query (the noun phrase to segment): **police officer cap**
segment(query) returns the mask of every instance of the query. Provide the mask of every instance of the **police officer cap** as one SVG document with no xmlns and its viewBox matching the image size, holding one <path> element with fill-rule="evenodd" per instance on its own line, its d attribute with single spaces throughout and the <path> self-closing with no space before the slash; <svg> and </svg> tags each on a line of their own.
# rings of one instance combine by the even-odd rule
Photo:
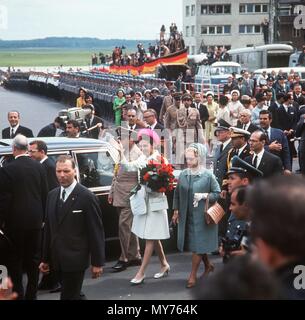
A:
<svg viewBox="0 0 305 320">
<path fill-rule="evenodd" d="M 193 100 L 192 96 L 189 94 L 184 94 L 182 97 L 182 99 L 183 101 L 188 100 Z"/>
<path fill-rule="evenodd" d="M 181 100 L 182 97 L 181 93 L 177 92 L 173 94 L 174 101 L 175 100 Z"/>
<path fill-rule="evenodd" d="M 247 139 L 249 139 L 251 135 L 251 133 L 245 130 L 239 128 L 233 127 L 230 128 L 231 134 L 231 138 L 244 137 Z"/>
<path fill-rule="evenodd" d="M 243 81 L 245 79 L 242 77 L 240 77 L 236 80 L 239 81 Z"/>
<path fill-rule="evenodd" d="M 262 172 L 243 160 L 237 156 L 234 156 L 231 161 L 231 163 L 232 167 L 229 170 L 227 174 L 228 175 L 236 173 L 239 174 L 245 174 L 250 176 L 253 178 L 263 177 L 263 173 Z"/>
<path fill-rule="evenodd" d="M 271 76 L 268 76 L 267 81 L 274 81 L 275 80 L 273 76 L 269 75 Z"/>
<path fill-rule="evenodd" d="M 285 77 L 283 76 L 278 76 L 278 80 L 285 80 Z"/>
<path fill-rule="evenodd" d="M 216 137 L 216 133 L 219 131 L 230 131 L 230 129 L 231 125 L 224 120 L 222 119 L 221 118 L 218 122 L 218 124 L 215 130 L 215 133 L 214 133 Z"/>
</svg>

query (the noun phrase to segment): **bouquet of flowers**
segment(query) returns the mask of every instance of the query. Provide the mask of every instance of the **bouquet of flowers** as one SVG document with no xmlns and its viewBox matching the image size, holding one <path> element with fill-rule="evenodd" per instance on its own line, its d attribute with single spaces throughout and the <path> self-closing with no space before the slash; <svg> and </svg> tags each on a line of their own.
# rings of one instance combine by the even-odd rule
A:
<svg viewBox="0 0 305 320">
<path fill-rule="evenodd" d="M 163 163 L 165 161 L 158 162 L 151 160 L 146 167 L 140 170 L 140 183 L 148 187 L 154 192 L 165 193 L 174 189 L 174 184 L 176 181 L 173 172 L 174 171 L 172 165 Z"/>
</svg>

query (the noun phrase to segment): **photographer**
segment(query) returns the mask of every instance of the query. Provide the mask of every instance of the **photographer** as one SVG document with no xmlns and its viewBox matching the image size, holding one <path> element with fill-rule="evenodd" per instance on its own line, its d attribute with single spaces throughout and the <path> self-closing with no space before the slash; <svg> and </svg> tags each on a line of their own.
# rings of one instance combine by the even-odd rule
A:
<svg viewBox="0 0 305 320">
<path fill-rule="evenodd" d="M 234 214 L 237 220 L 245 222 L 243 224 L 236 228 L 234 233 L 230 238 L 227 234 L 227 237 L 223 239 L 221 249 L 221 254 L 224 258 L 224 262 L 227 262 L 231 257 L 238 256 L 246 254 L 249 250 L 249 239 L 250 219 L 250 215 L 249 208 L 245 202 L 247 186 L 242 186 L 233 190 L 231 197 L 230 211 L 235 213 Z"/>
<path fill-rule="evenodd" d="M 243 233 L 247 228 L 246 220 L 245 222 L 244 219 L 239 219 L 239 217 L 235 215 L 235 211 L 232 209 L 236 209 L 230 205 L 231 201 L 231 197 L 235 189 L 241 187 L 245 187 L 252 183 L 255 178 L 262 177 L 262 172 L 258 170 L 238 157 L 236 156 L 231 160 L 232 166 L 228 173 L 228 195 L 226 199 L 219 199 L 218 203 L 215 207 L 215 211 L 221 209 L 225 211 L 227 216 L 229 213 L 228 225 L 225 237 L 221 239 L 220 253 L 223 258 L 224 263 L 226 263 L 230 257 L 232 251 L 239 250 L 241 240 L 244 234 Z M 232 240 L 235 245 L 231 245 Z"/>
<path fill-rule="evenodd" d="M 85 117 L 86 129 L 85 134 L 86 134 L 88 138 L 97 139 L 99 138 L 99 134 L 102 127 L 103 129 L 104 125 L 103 120 L 95 115 L 95 109 L 93 105 L 91 104 L 88 105 L 83 108 L 89 111 L 90 109 L 90 113 L 88 113 Z"/>
</svg>

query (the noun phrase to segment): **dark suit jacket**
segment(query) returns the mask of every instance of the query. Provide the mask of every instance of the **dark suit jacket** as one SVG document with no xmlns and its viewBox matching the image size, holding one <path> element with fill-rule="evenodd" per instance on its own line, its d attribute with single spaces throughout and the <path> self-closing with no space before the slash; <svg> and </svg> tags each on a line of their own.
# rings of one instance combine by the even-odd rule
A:
<svg viewBox="0 0 305 320">
<path fill-rule="evenodd" d="M 277 156 L 274 155 L 269 152 L 265 151 L 261 160 L 260 164 L 257 169 L 263 172 L 263 177 L 266 178 L 270 177 L 277 174 L 281 174 L 283 172 L 281 159 Z M 245 161 L 252 165 L 253 159 L 253 155 L 246 158 Z"/>
<path fill-rule="evenodd" d="M 86 270 L 89 265 L 89 258 L 91 258 L 91 265 L 98 267 L 104 265 L 105 259 L 105 241 L 101 210 L 97 199 L 95 195 L 82 185 L 77 184 L 63 206 L 63 213 L 58 221 L 57 209 L 60 195 L 60 187 L 55 189 L 50 192 L 47 199 L 46 214 L 47 216 L 45 228 L 45 236 L 43 250 L 43 262 L 53 262 L 55 270 L 60 270 L 64 272 L 74 272 Z"/>
<path fill-rule="evenodd" d="M 30 138 L 34 137 L 32 130 L 30 129 L 19 125 L 19 126 L 13 138 L 17 135 L 20 134 L 24 135 L 26 137 Z M 9 127 L 2 130 L 2 138 L 5 139 L 10 139 L 10 132 L 11 128 Z"/>
<path fill-rule="evenodd" d="M 47 185 L 45 171 L 40 163 L 26 156 L 22 156 L 11 162 L 6 166 L 0 169 L 0 193 L 7 192 L 11 198 L 9 209 L 9 214 L 7 215 L 6 224 L 8 227 L 13 229 L 28 230 L 40 229 L 44 220 L 44 216 L 47 193 Z"/>
<path fill-rule="evenodd" d="M 99 128 L 96 128 L 88 132 L 88 137 L 94 139 L 98 139 L 100 130 Z M 102 119 L 96 116 L 94 116 L 92 123 L 91 122 L 90 127 L 94 127 L 95 126 L 99 123 L 103 124 L 104 123 Z"/>
<path fill-rule="evenodd" d="M 279 127 L 278 114 L 278 110 L 279 108 L 276 102 L 272 102 L 269 108 L 268 107 L 268 111 L 270 111 L 272 115 L 272 121 L 271 125 L 273 128 L 277 128 Z"/>
<path fill-rule="evenodd" d="M 247 131 L 251 133 L 251 134 L 256 131 L 260 129 L 255 125 L 252 123 L 250 123 L 250 125 L 247 130 Z M 240 121 L 238 121 L 237 128 L 243 129 L 243 124 L 240 123 Z"/>
<path fill-rule="evenodd" d="M 228 154 L 229 150 L 232 149 L 232 143 L 229 143 L 224 150 L 223 149 L 221 153 L 220 150 L 221 145 L 217 147 L 215 156 L 214 173 L 220 186 L 222 185 L 223 179 L 225 175 L 227 170 L 227 166 Z"/>
<path fill-rule="evenodd" d="M 56 133 L 56 128 L 54 124 L 55 123 L 52 123 L 44 127 L 39 131 L 38 136 L 39 137 L 55 137 Z"/>
<path fill-rule="evenodd" d="M 194 103 L 190 106 L 193 108 L 199 109 L 198 110 L 200 114 L 200 121 L 201 119 L 203 129 L 205 129 L 205 123 L 209 118 L 209 114 L 208 110 L 206 106 L 202 104 L 199 105 L 199 108 L 196 107 L 195 103 Z"/>
<path fill-rule="evenodd" d="M 50 160 L 52 159 L 47 158 L 42 164 L 42 165 L 45 170 L 47 179 L 48 187 L 48 191 L 50 191 L 58 187 L 59 185 L 56 175 L 56 167 L 54 161 Z"/>
<path fill-rule="evenodd" d="M 286 136 L 282 130 L 274 128 L 271 128 L 271 136 L 270 134 L 269 144 L 270 144 L 275 141 L 276 141 L 282 145 L 282 151 L 277 153 L 278 152 L 272 152 L 270 151 L 268 146 L 265 147 L 266 150 L 277 156 L 281 158 L 283 166 L 285 170 L 290 170 L 291 172 L 292 168 L 290 158 L 290 152 L 288 144 L 288 141 Z"/>
<path fill-rule="evenodd" d="M 288 111 L 287 113 L 285 109 L 282 104 L 278 109 L 277 111 L 278 123 L 278 128 L 284 131 L 284 130 L 288 130 L 293 129 L 295 131 L 298 120 L 298 110 L 294 107 L 288 107 Z"/>
</svg>

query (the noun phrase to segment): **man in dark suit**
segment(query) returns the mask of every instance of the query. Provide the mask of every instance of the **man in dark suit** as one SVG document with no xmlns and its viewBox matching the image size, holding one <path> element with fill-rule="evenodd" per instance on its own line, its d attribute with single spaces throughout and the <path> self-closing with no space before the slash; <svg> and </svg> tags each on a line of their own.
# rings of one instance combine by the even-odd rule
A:
<svg viewBox="0 0 305 320">
<path fill-rule="evenodd" d="M 291 95 L 288 94 L 284 96 L 283 100 L 283 104 L 279 107 L 277 111 L 278 121 L 278 128 L 284 131 L 284 133 L 287 137 L 290 152 L 291 164 L 293 160 L 293 156 L 296 156 L 296 151 L 294 146 L 294 142 L 290 142 L 295 136 L 295 132 L 296 126 L 298 122 L 298 109 L 294 106 L 292 104 L 292 100 L 293 102 Z"/>
<path fill-rule="evenodd" d="M 80 300 L 81 290 L 85 272 L 89 265 L 89 257 L 91 260 L 91 270 L 93 278 L 97 278 L 102 275 L 105 258 L 105 248 L 104 231 L 100 208 L 97 199 L 88 189 L 81 185 L 75 180 L 76 172 L 75 162 L 70 156 L 60 156 L 56 163 L 56 174 L 61 187 L 55 189 L 49 193 L 46 208 L 46 224 L 45 228 L 46 232 L 44 242 L 42 263 L 40 265 L 40 270 L 44 273 L 49 272 L 50 268 L 49 261 L 52 260 L 55 270 L 60 272 L 62 284 L 61 300 Z"/>
<path fill-rule="evenodd" d="M 240 112 L 240 119 L 237 125 L 237 128 L 239 128 L 249 132 L 252 133 L 258 130 L 258 127 L 252 123 L 251 122 L 251 112 L 249 109 L 245 109 Z"/>
<path fill-rule="evenodd" d="M 272 119 L 272 114 L 269 110 L 264 110 L 260 112 L 259 120 L 260 118 L 260 126 L 261 128 L 267 136 L 267 142 L 265 146 L 265 149 L 275 155 L 281 158 L 284 169 L 286 174 L 290 174 L 292 170 L 292 165 L 290 159 L 290 154 L 287 137 L 282 130 L 271 127 Z"/>
<path fill-rule="evenodd" d="M 58 117 L 56 117 L 53 123 L 50 124 L 44 127 L 39 131 L 38 136 L 39 137 L 53 137 L 57 136 L 57 132 L 59 137 L 60 133 L 64 130 L 59 129 L 62 127 L 62 122 L 60 118 Z"/>
<path fill-rule="evenodd" d="M 152 96 L 151 99 L 146 107 L 154 109 L 157 113 L 158 117 L 159 117 L 161 110 L 163 102 L 163 98 L 160 95 L 159 89 L 157 88 L 153 88 L 151 91 Z"/>
<path fill-rule="evenodd" d="M 96 116 L 95 115 L 95 109 L 93 105 L 91 104 L 92 105 L 87 105 L 83 108 L 91 111 L 87 115 L 85 120 L 87 128 L 86 133 L 88 137 L 88 138 L 97 139 L 99 138 L 99 134 L 102 127 L 103 129 L 104 124 L 102 119 Z"/>
<path fill-rule="evenodd" d="M 205 123 L 209 118 L 209 114 L 208 110 L 206 106 L 202 104 L 202 97 L 201 93 L 197 93 L 196 92 L 194 101 L 191 106 L 192 108 L 196 108 L 199 111 L 200 115 L 200 121 L 201 119 L 203 129 L 205 129 Z"/>
<path fill-rule="evenodd" d="M 277 174 L 281 174 L 283 172 L 281 159 L 279 157 L 272 154 L 264 149 L 265 143 L 266 145 L 267 138 L 266 134 L 261 131 L 255 131 L 251 136 L 249 142 L 251 151 L 253 152 L 253 155 L 246 158 L 245 161 L 247 162 L 262 172 L 263 172 L 263 177 L 266 178 Z"/>
<path fill-rule="evenodd" d="M 31 158 L 35 160 L 40 162 L 45 170 L 47 178 L 48 186 L 48 191 L 50 191 L 58 187 L 59 185 L 56 175 L 55 163 L 47 156 L 47 146 L 45 142 L 40 140 L 34 140 L 36 141 L 31 141 L 29 145 L 29 153 Z"/>
<path fill-rule="evenodd" d="M 217 139 L 221 144 L 217 147 L 215 155 L 214 172 L 215 175 L 220 186 L 222 186 L 224 176 L 225 176 L 227 170 L 228 164 L 227 166 L 228 153 L 230 149 L 232 149 L 231 135 L 230 128 L 230 124 L 226 123 L 227 122 L 222 119 L 221 118 L 218 122 L 218 126 L 215 130 L 215 135 Z"/>
<path fill-rule="evenodd" d="M 29 129 L 20 125 L 20 115 L 18 111 L 12 111 L 8 112 L 8 120 L 11 126 L 2 130 L 2 138 L 5 139 L 11 139 L 15 138 L 18 134 L 24 135 L 26 137 L 31 138 L 29 137 L 34 137 L 32 130 Z"/>
<path fill-rule="evenodd" d="M 271 112 L 272 116 L 272 127 L 275 128 L 279 128 L 278 119 L 278 110 L 282 104 L 284 100 L 283 99 L 285 95 L 285 94 L 281 92 L 276 95 L 276 101 L 272 102 L 269 108 L 267 109 Z"/>
<path fill-rule="evenodd" d="M 40 162 L 45 170 L 48 186 L 48 192 L 58 187 L 59 185 L 56 175 L 56 171 L 55 164 L 47 155 L 47 144 L 43 141 L 37 140 L 35 141 L 31 141 L 29 145 L 29 154 L 32 159 Z M 51 272 L 47 275 L 44 275 L 39 285 L 39 290 L 46 290 L 59 291 L 59 281 L 57 276 L 55 272 Z"/>
<path fill-rule="evenodd" d="M 305 175 L 305 107 L 301 107 L 303 108 L 300 108 L 300 119 L 297 125 L 296 130 L 296 137 L 300 138 L 299 151 L 299 161 L 300 169 L 302 174 Z"/>
<path fill-rule="evenodd" d="M 11 198 L 8 214 L 4 222 L 6 234 L 13 244 L 13 249 L 10 251 L 7 263 L 9 273 L 14 284 L 14 289 L 18 294 L 18 298 L 31 300 L 36 299 L 37 288 L 39 275 L 38 268 L 40 258 L 41 236 L 41 232 L 44 220 L 44 213 L 47 195 L 47 185 L 45 172 L 41 164 L 33 160 L 27 156 L 28 141 L 23 135 L 17 135 L 12 144 L 13 156 L 16 158 L 6 166 L 0 169 L 0 193 L 7 192 Z M 27 274 L 28 280 L 25 296 L 22 281 L 24 267 Z"/>
<path fill-rule="evenodd" d="M 143 118 L 148 128 L 155 131 L 160 132 L 164 130 L 164 126 L 157 121 L 157 114 L 155 110 L 153 109 L 147 109 L 143 114 Z"/>
</svg>

